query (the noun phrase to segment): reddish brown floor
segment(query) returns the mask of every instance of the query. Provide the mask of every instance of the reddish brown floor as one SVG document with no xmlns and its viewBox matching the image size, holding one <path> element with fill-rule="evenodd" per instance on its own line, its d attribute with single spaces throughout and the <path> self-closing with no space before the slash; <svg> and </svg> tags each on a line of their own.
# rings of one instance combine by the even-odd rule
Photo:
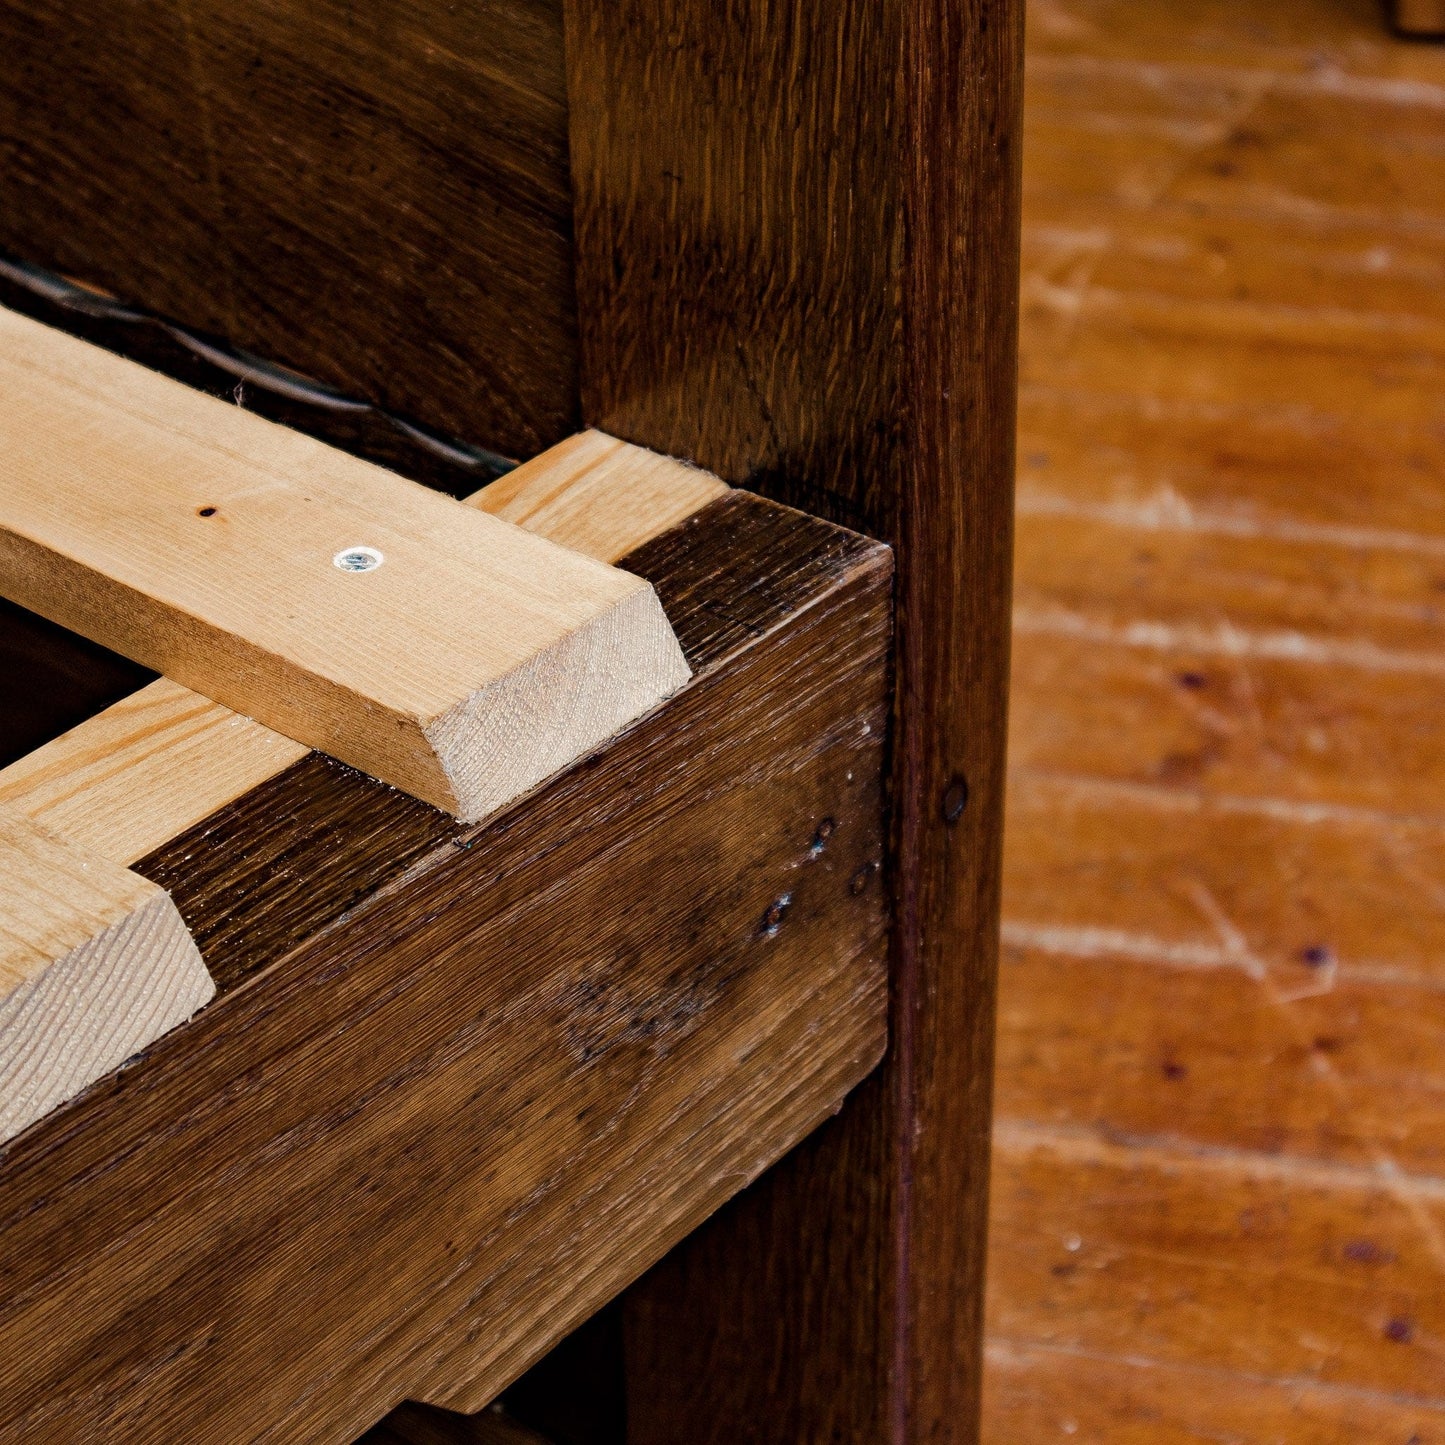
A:
<svg viewBox="0 0 1445 1445">
<path fill-rule="evenodd" d="M 1445 49 L 1391 41 L 1371 0 L 1035 0 L 1030 13 L 1016 653 L 989 1326 L 988 1444 L 1442 1445 L 1445 1440 L 1445 475 Z"/>
</svg>

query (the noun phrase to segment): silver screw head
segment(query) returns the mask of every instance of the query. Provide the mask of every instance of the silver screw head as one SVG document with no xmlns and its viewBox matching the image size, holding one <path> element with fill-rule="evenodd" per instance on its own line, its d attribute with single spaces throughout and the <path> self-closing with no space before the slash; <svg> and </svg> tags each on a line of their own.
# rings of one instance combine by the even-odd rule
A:
<svg viewBox="0 0 1445 1445">
<path fill-rule="evenodd" d="M 357 573 L 371 571 L 383 564 L 384 558 L 383 554 L 375 548 L 364 546 L 352 546 L 338 552 L 333 559 L 333 565 L 344 572 Z"/>
</svg>

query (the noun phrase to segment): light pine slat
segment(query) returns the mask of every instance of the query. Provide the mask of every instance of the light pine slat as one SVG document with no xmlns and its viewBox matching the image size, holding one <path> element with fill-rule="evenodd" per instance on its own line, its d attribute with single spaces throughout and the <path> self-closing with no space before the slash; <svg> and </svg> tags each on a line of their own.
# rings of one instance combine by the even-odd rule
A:
<svg viewBox="0 0 1445 1445">
<path fill-rule="evenodd" d="M 709 473 L 591 429 L 563 441 L 475 494 L 469 501 L 492 514 L 603 562 L 616 562 L 633 549 L 683 521 L 706 504 L 728 493 L 727 485 Z"/>
<path fill-rule="evenodd" d="M 8 804 L 76 843 L 123 864 L 132 864 L 217 809 L 308 755 L 311 749 L 162 677 L 0 771 L 0 804 Z"/>
<path fill-rule="evenodd" d="M 191 1014 L 214 994 L 214 985 L 165 892 L 117 866 L 137 861 L 210 814 L 304 758 L 309 748 L 164 677 L 0 771 L 0 804 L 12 809 L 9 826 L 93 867 L 137 904 L 132 924 L 66 953 L 46 974 L 47 986 L 37 997 L 0 1008 L 21 1010 L 8 1034 L 0 1022 L 0 1139 L 10 1136 Z M 509 510 L 526 530 L 607 562 L 621 556 L 729 489 L 708 475 L 596 432 L 562 444 L 467 500 L 485 512 Z M 27 930 L 38 925 L 27 874 L 7 866 L 17 917 Z M 56 994 L 68 989 L 71 1011 L 57 1015 Z"/>
<path fill-rule="evenodd" d="M 65 842 L 37 824 L 8 810 L 0 810 L 0 1140 L 8 1139 L 189 1016 L 214 996 L 215 986 L 174 904 L 163 889 L 94 853 Z"/>
<path fill-rule="evenodd" d="M 689 670 L 650 584 L 577 554 L 14 313 L 0 313 L 0 590 L 19 602 L 301 742 L 317 747 L 467 820 L 483 816 L 581 755 L 683 685 Z M 373 570 L 347 572 L 332 557 L 362 546 L 385 557 Z"/>
<path fill-rule="evenodd" d="M 305 756 L 310 749 L 168 679 L 158 680 L 0 771 L 0 800 L 75 841 L 120 862 L 132 863 Z M 594 431 L 559 444 L 466 500 L 567 548 L 604 561 L 616 560 L 730 489 L 711 475 Z"/>
</svg>

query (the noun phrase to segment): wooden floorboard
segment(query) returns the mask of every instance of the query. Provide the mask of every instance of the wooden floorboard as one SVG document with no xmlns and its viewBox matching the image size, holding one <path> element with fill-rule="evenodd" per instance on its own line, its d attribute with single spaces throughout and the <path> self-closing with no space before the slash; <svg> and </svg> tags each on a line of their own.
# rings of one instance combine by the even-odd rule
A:
<svg viewBox="0 0 1445 1445">
<path fill-rule="evenodd" d="M 1006 1412 L 1019 1437 L 1034 1440 L 1108 1440 L 1111 1445 L 1216 1445 L 1220 1442 L 1287 1442 L 1291 1445 L 1402 1445 L 1439 1439 L 1445 1429 L 1445 1412 L 1432 1403 L 1320 1384 L 1311 1379 L 1277 1380 L 1236 1373 L 1168 1365 L 1136 1358 L 1122 1359 L 1078 1351 L 1019 1346 L 995 1338 L 986 1352 L 988 1401 L 995 1414 Z"/>
<path fill-rule="evenodd" d="M 1042 1442 L 1434 1445 L 1445 1440 L 1445 1127 L 1445 782 L 1437 723 L 1445 691 L 1445 50 L 1395 41 L 1370 0 L 1208 0 L 1183 8 L 1137 0 L 1034 0 L 1030 13 L 1015 636 L 985 1433 L 990 1445 Z"/>
</svg>

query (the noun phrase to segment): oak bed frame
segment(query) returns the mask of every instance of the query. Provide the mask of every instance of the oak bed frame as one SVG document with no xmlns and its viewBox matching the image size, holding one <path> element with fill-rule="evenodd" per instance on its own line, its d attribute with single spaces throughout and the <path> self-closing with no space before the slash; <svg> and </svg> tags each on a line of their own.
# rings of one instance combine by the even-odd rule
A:
<svg viewBox="0 0 1445 1445">
<path fill-rule="evenodd" d="M 217 984 L 214 1003 L 0 1148 L 0 1440 L 352 1442 L 406 1400 L 388 1438 L 482 1440 L 476 1414 L 498 1398 L 556 1442 L 973 1442 L 977 1435 L 1009 620 L 1018 246 L 1021 7 L 1017 0 L 409 0 L 0 1 L 0 303 L 538 530 L 651 581 L 694 673 L 682 692 L 504 811 L 470 826 L 312 751 L 153 836 L 126 865 L 171 893 Z M 133 727 L 144 669 L 10 603 L 1 603 L 0 659 L 13 684 L 0 710 L 0 801 L 35 799 L 36 758 Z M 603 485 L 549 466 L 587 428 L 625 444 L 643 471 Z M 683 505 L 675 465 L 720 479 Z"/>
</svg>

